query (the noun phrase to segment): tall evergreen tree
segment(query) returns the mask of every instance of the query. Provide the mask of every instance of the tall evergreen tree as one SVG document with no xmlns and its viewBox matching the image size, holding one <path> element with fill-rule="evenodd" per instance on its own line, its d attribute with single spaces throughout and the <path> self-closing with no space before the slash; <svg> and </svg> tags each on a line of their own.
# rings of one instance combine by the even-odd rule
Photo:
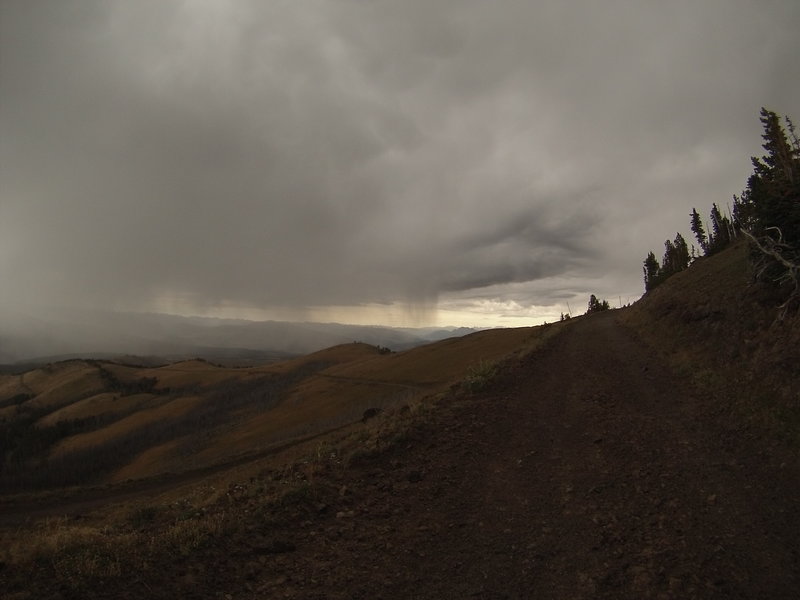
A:
<svg viewBox="0 0 800 600">
<path fill-rule="evenodd" d="M 673 242 L 669 240 L 664 241 L 665 251 L 662 260 L 660 273 L 664 278 L 668 277 L 675 272 L 677 272 L 675 260 L 675 248 Z"/>
<path fill-rule="evenodd" d="M 660 271 L 660 275 L 662 279 L 666 278 L 687 268 L 690 263 L 690 256 L 688 244 L 680 233 L 677 233 L 674 241 L 668 240 L 665 241 L 665 250 Z"/>
<path fill-rule="evenodd" d="M 677 233 L 673 245 L 673 250 L 674 254 L 672 259 L 673 265 L 673 272 L 676 272 L 684 270 L 690 265 L 690 254 L 687 242 L 680 233 Z"/>
<path fill-rule="evenodd" d="M 766 154 L 760 158 L 755 157 L 751 159 L 754 169 L 741 196 L 735 199 L 735 216 L 743 221 L 743 225 L 753 236 L 764 236 L 769 228 L 778 228 L 784 242 L 796 247 L 800 247 L 800 145 L 791 120 L 785 118 L 789 131 L 788 135 L 781 125 L 780 117 L 775 113 L 762 107 L 760 117 L 763 130 L 763 147 Z"/>
<path fill-rule="evenodd" d="M 750 193 L 748 189 L 745 189 L 740 196 L 733 194 L 733 201 L 732 216 L 734 221 L 734 225 L 737 230 L 753 230 L 755 219 L 752 202 L 750 200 Z"/>
<path fill-rule="evenodd" d="M 764 141 L 763 147 L 766 153 L 762 158 L 752 158 L 754 172 L 747 184 L 751 192 L 756 222 L 757 234 L 763 234 L 768 227 L 779 227 L 784 242 L 796 247 L 800 247 L 800 147 L 791 120 L 786 121 L 790 125 L 791 143 L 781 124 L 777 114 L 762 108 L 760 118 L 764 131 L 762 137 Z"/>
<path fill-rule="evenodd" d="M 752 158 L 756 173 L 761 175 L 772 182 L 785 185 L 794 183 L 796 178 L 800 175 L 797 171 L 797 147 L 793 148 L 780 122 L 780 118 L 775 112 L 762 108 L 760 114 L 760 119 L 764 132 L 761 136 L 764 140 L 763 148 L 768 153 L 760 159 Z M 794 137 L 794 129 L 791 120 L 787 120 L 792 134 Z"/>
<path fill-rule="evenodd" d="M 748 180 L 747 187 L 740 197 L 737 210 L 748 222 L 744 232 L 751 240 L 756 274 L 759 279 L 775 282 L 787 291 L 787 300 L 783 305 L 784 313 L 792 306 L 800 306 L 800 144 L 791 119 L 785 119 L 789 133 L 784 130 L 777 113 L 761 108 L 760 119 L 763 129 L 762 140 L 766 154 L 760 158 L 752 157 L 754 171 Z"/>
<path fill-rule="evenodd" d="M 660 281 L 660 265 L 655 255 L 651 250 L 643 262 L 645 291 L 649 291 L 657 286 Z"/>
<path fill-rule="evenodd" d="M 728 218 L 722 214 L 716 203 L 713 203 L 710 215 L 711 229 L 708 235 L 707 254 L 712 254 L 721 250 L 728 246 L 730 242 L 730 222 Z"/>
<path fill-rule="evenodd" d="M 701 250 L 705 253 L 707 250 L 707 239 L 705 230 L 699 214 L 694 207 L 691 214 L 691 229 L 697 240 Z"/>
</svg>

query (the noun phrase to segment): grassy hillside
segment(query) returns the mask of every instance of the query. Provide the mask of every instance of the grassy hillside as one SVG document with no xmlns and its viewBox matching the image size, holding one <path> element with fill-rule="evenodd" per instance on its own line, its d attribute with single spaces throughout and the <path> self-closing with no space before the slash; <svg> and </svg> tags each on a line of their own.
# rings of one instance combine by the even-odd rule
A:
<svg viewBox="0 0 800 600">
<path fill-rule="evenodd" d="M 621 314 L 622 321 L 631 326 L 656 349 L 671 366 L 688 375 L 707 393 L 758 424 L 780 431 L 800 446 L 800 379 L 797 374 L 800 363 L 800 313 L 791 313 L 781 320 L 779 307 L 780 299 L 769 286 L 754 282 L 747 243 L 741 240 L 718 254 L 698 259 L 689 269 L 678 273 Z"/>
<path fill-rule="evenodd" d="M 484 331 L 395 354 L 363 343 L 345 344 L 286 361 L 248 368 L 225 368 L 198 359 L 151 369 L 95 360 L 66 360 L 17 375 L 0 375 L 0 427 L 2 431 L 0 484 L 9 491 L 109 482 L 201 468 L 265 450 L 277 444 L 341 427 L 359 421 L 367 409 L 379 410 L 413 404 L 460 381 L 479 365 L 491 364 L 535 341 L 540 332 L 534 329 Z"/>
</svg>

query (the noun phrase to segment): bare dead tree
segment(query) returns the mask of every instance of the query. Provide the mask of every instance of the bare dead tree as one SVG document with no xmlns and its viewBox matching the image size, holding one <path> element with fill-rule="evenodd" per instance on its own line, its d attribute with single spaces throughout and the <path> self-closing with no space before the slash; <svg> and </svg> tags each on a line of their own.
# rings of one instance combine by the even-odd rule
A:
<svg viewBox="0 0 800 600">
<path fill-rule="evenodd" d="M 798 251 L 790 245 L 785 243 L 780 228 L 776 227 L 767 227 L 764 232 L 773 232 L 777 233 L 777 239 L 769 235 L 762 236 L 760 239 L 743 228 L 742 231 L 764 257 L 756 265 L 756 278 L 761 278 L 774 260 L 783 267 L 782 273 L 773 280 L 780 285 L 790 284 L 792 288 L 789 297 L 780 307 L 779 319 L 783 320 L 791 307 L 800 301 L 800 264 L 797 260 Z"/>
</svg>

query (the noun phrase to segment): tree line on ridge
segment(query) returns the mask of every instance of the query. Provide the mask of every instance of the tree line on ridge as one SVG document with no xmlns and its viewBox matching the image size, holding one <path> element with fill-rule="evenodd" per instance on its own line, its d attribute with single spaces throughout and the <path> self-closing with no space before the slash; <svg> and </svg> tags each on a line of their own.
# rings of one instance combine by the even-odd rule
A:
<svg viewBox="0 0 800 600">
<path fill-rule="evenodd" d="M 800 141 L 789 116 L 782 118 L 774 112 L 762 107 L 760 113 L 764 154 L 761 158 L 752 157 L 753 171 L 743 192 L 738 196 L 734 195 L 731 209 L 726 215 L 715 202 L 711 207 L 707 229 L 695 207 L 690 214 L 690 226 L 699 247 L 690 246 L 679 232 L 673 240 L 666 240 L 664 253 L 660 263 L 653 251 L 649 252 L 643 263 L 645 292 L 649 292 L 671 276 L 687 268 L 700 256 L 710 256 L 729 246 L 738 236 L 745 236 L 750 242 L 755 278 L 780 288 L 784 295 L 783 314 L 792 307 L 800 306 Z"/>
</svg>

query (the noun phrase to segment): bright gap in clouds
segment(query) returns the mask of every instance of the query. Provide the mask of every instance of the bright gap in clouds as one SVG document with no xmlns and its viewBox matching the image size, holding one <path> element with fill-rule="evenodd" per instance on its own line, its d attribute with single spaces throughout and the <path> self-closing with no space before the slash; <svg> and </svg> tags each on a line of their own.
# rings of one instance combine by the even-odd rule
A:
<svg viewBox="0 0 800 600">
<path fill-rule="evenodd" d="M 233 302 L 221 302 L 212 307 L 200 308 L 186 296 L 164 295 L 152 305 L 152 312 L 182 316 L 192 316 L 225 319 L 238 319 L 252 321 L 271 321 L 336 323 L 370 326 L 405 327 L 468 327 L 472 328 L 527 327 L 557 321 L 562 314 L 580 315 L 586 311 L 585 298 L 565 298 L 557 304 L 546 306 L 499 298 L 478 298 L 444 294 L 437 301 L 428 303 L 395 303 L 330 306 L 311 306 L 300 309 L 293 307 L 260 307 L 248 306 Z M 608 298 L 613 307 L 636 300 L 638 295 Z"/>
</svg>

